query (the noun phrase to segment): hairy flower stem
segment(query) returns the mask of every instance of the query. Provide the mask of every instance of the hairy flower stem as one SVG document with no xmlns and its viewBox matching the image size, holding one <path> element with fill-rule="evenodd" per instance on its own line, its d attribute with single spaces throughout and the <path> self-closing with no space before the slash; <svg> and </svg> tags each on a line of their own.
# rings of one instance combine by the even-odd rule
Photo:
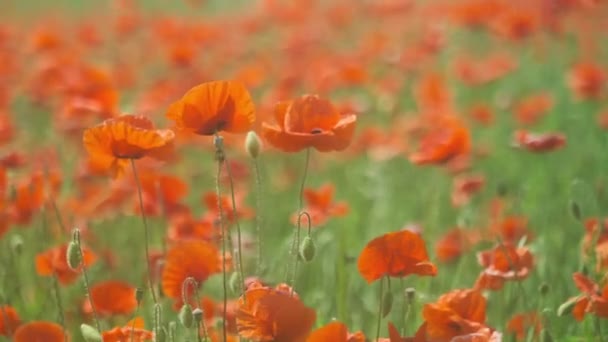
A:
<svg viewBox="0 0 608 342">
<path fill-rule="evenodd" d="M 253 161 L 254 172 L 255 176 L 256 192 L 256 214 L 255 221 L 256 247 L 256 274 L 260 275 L 262 268 L 262 237 L 261 233 L 262 217 L 261 210 L 262 212 L 262 195 L 261 178 L 258 160 L 256 157 Z"/>
<path fill-rule="evenodd" d="M 79 256 L 79 265 L 82 269 L 83 275 L 83 280 L 84 288 L 90 303 L 96 327 L 99 332 L 101 332 L 100 321 L 94 304 L 92 300 L 90 289 L 90 284 L 87 270 L 86 265 L 84 259 L 84 255 L 83 250 L 81 245 L 80 234 L 79 229 L 74 229 L 73 234 L 73 242 L 76 243 L 77 249 Z"/>
<path fill-rule="evenodd" d="M 290 251 L 293 261 L 288 267 L 285 274 L 286 281 L 288 281 L 289 273 L 289 266 L 293 269 L 297 269 L 298 259 L 298 252 L 297 252 L 300 241 L 300 225 L 298 219 L 298 224 L 294 232 Z M 304 189 L 308 171 L 310 158 L 310 148 L 307 148 L 306 151 L 304 169 L 299 191 L 298 214 L 299 216 L 301 213 L 303 208 L 304 196 Z M 294 271 L 293 277 L 290 283 L 292 287 L 295 287 L 295 281 L 296 275 Z"/>
<path fill-rule="evenodd" d="M 376 337 L 376 342 L 379 338 L 380 332 L 380 328 L 383 312 L 384 287 L 384 283 L 385 277 L 382 277 L 381 280 L 380 285 L 380 289 L 379 304 L 377 320 Z"/>
<path fill-rule="evenodd" d="M 224 221 L 221 199 L 221 177 L 222 165 L 224 161 L 223 142 L 222 137 L 216 134 L 214 137 L 214 145 L 216 149 L 215 154 L 215 158 L 217 162 L 216 185 L 216 192 L 218 211 L 218 218 L 221 232 L 222 264 L 222 276 L 223 298 L 222 334 L 222 341 L 227 341 L 227 331 L 226 326 L 228 293 L 227 286 L 226 254 L 227 230 Z"/>
<path fill-rule="evenodd" d="M 237 271 L 239 278 L 240 290 L 244 300 L 246 300 L 244 294 L 245 294 L 244 277 L 243 265 L 242 256 L 242 244 L 241 229 L 239 220 L 237 212 L 234 185 L 230 166 L 228 162 L 224 161 L 227 173 L 229 179 L 231 199 L 232 205 L 233 215 L 236 226 L 237 234 L 237 247 L 236 251 L 237 257 Z"/>
<path fill-rule="evenodd" d="M 65 317 L 60 290 L 57 276 L 54 271 L 52 279 L 53 285 L 53 290 L 57 306 L 58 311 L 59 323 L 62 328 L 64 336 L 64 341 L 67 342 L 68 338 L 67 330 L 65 324 Z"/>
<path fill-rule="evenodd" d="M 145 253 L 148 284 L 154 304 L 157 304 L 158 302 L 155 292 L 154 287 L 152 276 L 152 269 L 149 250 L 149 229 L 145 212 L 141 187 L 140 181 L 137 173 L 134 159 L 131 159 L 131 163 L 133 174 L 137 187 L 140 210 L 144 228 L 144 243 Z"/>
</svg>

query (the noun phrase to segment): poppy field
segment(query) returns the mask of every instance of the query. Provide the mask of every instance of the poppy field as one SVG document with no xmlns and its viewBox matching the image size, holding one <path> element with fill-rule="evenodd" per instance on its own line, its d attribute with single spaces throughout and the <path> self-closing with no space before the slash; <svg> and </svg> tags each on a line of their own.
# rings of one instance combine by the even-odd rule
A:
<svg viewBox="0 0 608 342">
<path fill-rule="evenodd" d="M 0 4 L 0 314 L 0 341 L 31 342 L 231 341 L 276 342 L 608 341 L 608 3 L 600 0 L 294 0 L 179 0 L 118 0 L 96 1 L 63 0 L 50 2 L 8 1 Z"/>
</svg>

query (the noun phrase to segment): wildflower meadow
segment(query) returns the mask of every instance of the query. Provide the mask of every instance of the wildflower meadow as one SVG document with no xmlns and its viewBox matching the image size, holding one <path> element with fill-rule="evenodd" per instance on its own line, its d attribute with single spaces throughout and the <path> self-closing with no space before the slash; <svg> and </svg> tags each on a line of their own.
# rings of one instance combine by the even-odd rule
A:
<svg viewBox="0 0 608 342">
<path fill-rule="evenodd" d="M 601 0 L 63 0 L 54 1 L 2 0 L 0 8 L 0 342 L 141 342 L 145 341 L 354 342 L 608 341 L 608 2 Z"/>
</svg>

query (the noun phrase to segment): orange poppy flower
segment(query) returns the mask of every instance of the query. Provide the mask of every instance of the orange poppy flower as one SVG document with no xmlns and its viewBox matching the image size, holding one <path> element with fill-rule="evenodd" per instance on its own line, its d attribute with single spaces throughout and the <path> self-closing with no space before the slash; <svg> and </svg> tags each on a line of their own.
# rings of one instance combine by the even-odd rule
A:
<svg viewBox="0 0 608 342">
<path fill-rule="evenodd" d="M 161 280 L 163 292 L 166 296 L 173 299 L 177 299 L 181 298 L 182 292 L 182 285 L 186 278 L 192 277 L 200 284 L 208 278 L 209 276 L 222 270 L 221 264 L 222 262 L 220 254 L 214 245 L 205 241 L 182 241 L 171 247 L 167 253 Z"/>
<path fill-rule="evenodd" d="M 136 342 L 153 341 L 154 335 L 151 331 L 145 330 L 144 320 L 140 317 L 135 317 L 134 319 L 128 322 L 122 327 L 116 327 L 110 330 L 102 332 L 102 338 L 103 342 L 122 342 L 131 341 Z"/>
<path fill-rule="evenodd" d="M 521 40 L 526 38 L 532 34 L 537 29 L 539 20 L 537 12 L 527 11 L 519 7 L 516 8 L 512 8 L 502 12 L 495 22 L 494 27 L 497 33 L 509 39 L 516 40 Z"/>
<path fill-rule="evenodd" d="M 91 162 L 99 168 L 110 171 L 115 176 L 123 175 L 130 159 L 139 159 L 145 156 L 149 156 L 164 160 L 169 157 L 171 147 L 174 134 L 171 130 L 155 130 L 152 122 L 147 117 L 131 115 L 124 115 L 116 118 L 109 119 L 98 125 L 85 131 L 83 135 L 83 142 L 89 154 Z"/>
<path fill-rule="evenodd" d="M 337 321 L 334 321 L 320 328 L 315 330 L 310 334 L 306 340 L 306 342 L 324 342 L 328 341 L 343 342 L 365 342 L 365 337 L 362 332 L 358 332 L 353 334 L 349 334 L 348 329 L 345 324 Z"/>
<path fill-rule="evenodd" d="M 481 103 L 477 104 L 471 108 L 469 114 L 472 119 L 476 122 L 484 126 L 489 126 L 495 121 L 495 116 L 490 107 L 485 104 Z"/>
<path fill-rule="evenodd" d="M 274 111 L 276 124 L 263 123 L 262 130 L 262 135 L 271 145 L 285 152 L 296 152 L 311 147 L 323 152 L 345 150 L 351 142 L 354 132 L 357 118 L 355 114 L 342 115 L 328 100 L 321 98 L 317 95 L 304 95 L 293 100 L 276 104 Z"/>
<path fill-rule="evenodd" d="M 479 237 L 474 232 L 470 232 L 460 228 L 453 228 L 445 233 L 435 244 L 435 252 L 438 260 L 445 263 L 454 261 L 468 251 L 475 243 L 479 241 Z"/>
<path fill-rule="evenodd" d="M 416 336 L 423 336 L 425 341 L 455 341 L 455 337 L 463 337 L 481 332 L 488 327 L 485 326 L 486 314 L 486 299 L 482 296 L 481 292 L 473 289 L 460 289 L 453 290 L 443 295 L 434 303 L 425 304 L 423 310 L 424 323 L 416 334 Z"/>
<path fill-rule="evenodd" d="M 244 295 L 239 299 L 237 315 L 237 327 L 239 335 L 244 338 L 256 341 L 291 342 L 305 342 L 316 319 L 316 314 L 314 310 L 305 306 L 300 300 L 290 289 L 276 289 L 260 286 L 255 286 L 247 290 Z"/>
<path fill-rule="evenodd" d="M 528 125 L 538 122 L 553 106 L 553 99 L 550 93 L 544 92 L 526 97 L 516 104 L 514 111 L 515 111 L 515 117 L 518 123 Z"/>
<path fill-rule="evenodd" d="M 534 334 L 537 338 L 542 328 L 541 317 L 538 313 L 534 312 L 527 313 L 522 313 L 514 315 L 507 323 L 506 331 L 514 334 L 518 341 L 522 341 L 526 339 L 528 332 L 530 328 L 534 328 Z"/>
<path fill-rule="evenodd" d="M 358 260 L 358 269 L 361 275 L 370 283 L 385 276 L 399 277 L 403 277 L 411 274 L 435 276 L 437 272 L 436 266 L 429 261 L 424 241 L 419 235 L 407 230 L 388 233 L 374 239 L 367 244 L 361 253 Z"/>
<path fill-rule="evenodd" d="M 469 131 L 457 117 L 449 115 L 443 115 L 436 119 L 431 132 L 422 139 L 418 151 L 410 155 L 409 159 L 412 163 L 420 165 L 429 164 L 439 164 L 448 162 L 468 155 L 471 148 L 471 140 Z"/>
<path fill-rule="evenodd" d="M 327 183 L 316 190 L 308 188 L 304 190 L 304 198 L 306 202 L 306 207 L 302 210 L 310 214 L 312 222 L 312 227 L 317 227 L 325 224 L 330 217 L 334 216 L 338 217 L 345 216 L 349 210 L 348 204 L 345 202 L 332 203 L 335 187 L 331 184 Z M 308 218 L 305 216 L 301 216 L 301 227 L 306 228 L 308 224 Z M 298 214 L 294 213 L 291 218 L 292 223 L 297 224 L 298 218 Z"/>
<path fill-rule="evenodd" d="M 521 239 L 525 237 L 528 242 L 533 240 L 533 235 L 528 228 L 528 218 L 521 216 L 508 216 L 503 219 L 495 224 L 491 229 L 493 234 L 499 236 L 503 243 L 507 244 L 514 245 L 518 244 Z"/>
<path fill-rule="evenodd" d="M 470 175 L 468 176 L 461 176 L 454 178 L 452 190 L 451 199 L 452 205 L 456 207 L 460 207 L 467 204 L 470 200 L 473 195 L 481 190 L 485 184 L 485 177 L 481 175 Z"/>
<path fill-rule="evenodd" d="M 22 325 L 16 330 L 13 336 L 13 342 L 32 342 L 36 341 L 53 342 L 64 342 L 66 337 L 62 327 L 55 323 L 44 321 L 34 321 Z"/>
<path fill-rule="evenodd" d="M 170 241 L 175 242 L 182 240 L 203 240 L 210 241 L 214 239 L 218 233 L 212 221 L 203 219 L 204 220 L 197 220 L 193 218 L 191 214 L 187 213 L 186 213 L 172 217 L 167 232 L 167 236 Z"/>
<path fill-rule="evenodd" d="M 170 106 L 167 113 L 168 118 L 175 121 L 177 128 L 201 135 L 212 135 L 220 131 L 231 133 L 245 133 L 251 129 L 256 117 L 254 104 L 248 91 L 241 83 L 234 81 L 214 81 L 201 84 L 191 89 L 179 100 Z"/>
<path fill-rule="evenodd" d="M 8 336 L 12 335 L 21 323 L 21 320 L 17 312 L 13 307 L 6 305 L 0 305 L 0 336 Z"/>
<path fill-rule="evenodd" d="M 58 281 L 63 285 L 67 285 L 73 283 L 78 277 L 80 273 L 80 270 L 72 270 L 67 263 L 67 249 L 68 245 L 66 244 L 45 251 L 37 255 L 35 261 L 35 265 L 38 275 L 43 276 L 52 276 L 53 274 L 57 275 Z M 96 261 L 97 257 L 95 254 L 85 247 L 82 247 L 83 251 L 83 263 L 87 268 Z"/>
<path fill-rule="evenodd" d="M 189 209 L 180 202 L 186 197 L 188 190 L 188 185 L 181 179 L 175 176 L 153 172 L 145 172 L 140 175 L 140 179 L 142 190 L 142 197 L 145 211 L 147 216 L 163 215 L 167 216 L 171 216 L 189 211 Z M 140 211 L 139 202 L 134 210 Z"/>
<path fill-rule="evenodd" d="M 485 268 L 477 280 L 475 287 L 479 289 L 500 290 L 504 285 L 504 281 L 517 280 L 523 280 L 528 276 L 533 266 L 533 257 L 530 251 L 524 247 L 518 248 L 508 243 L 503 245 L 499 245 L 490 250 L 485 251 L 478 253 L 477 257 L 480 265 Z"/>
<path fill-rule="evenodd" d="M 525 130 L 516 130 L 513 136 L 513 142 L 514 146 L 522 148 L 532 152 L 539 153 L 553 151 L 561 148 L 566 145 L 566 136 L 561 133 L 547 133 L 537 134 L 529 132 Z"/>
<path fill-rule="evenodd" d="M 135 288 L 127 283 L 120 281 L 106 281 L 93 285 L 90 289 L 90 300 L 86 299 L 83 306 L 83 311 L 86 313 L 93 313 L 91 303 L 93 304 L 94 308 L 99 315 L 107 316 L 118 315 L 127 315 L 133 312 L 137 307 L 137 303 L 135 294 L 136 290 Z"/>
<path fill-rule="evenodd" d="M 577 272 L 573 274 L 573 279 L 576 286 L 583 294 L 569 299 L 569 302 L 573 302 L 574 306 L 572 312 L 573 317 L 578 321 L 582 321 L 587 313 L 591 313 L 602 318 L 608 318 L 608 285 L 605 285 L 601 290 L 599 285 L 581 273 Z"/>
<path fill-rule="evenodd" d="M 238 219 L 250 218 L 254 216 L 254 212 L 251 208 L 244 206 L 245 194 L 243 193 L 235 193 L 236 212 L 233 208 L 231 196 L 226 195 L 221 197 L 220 201 L 223 217 L 230 222 L 233 222 Z M 202 200 L 209 212 L 205 215 L 204 219 L 213 222 L 219 219 L 218 197 L 216 192 L 208 192 L 203 196 Z"/>
<path fill-rule="evenodd" d="M 597 64 L 592 62 L 581 62 L 573 66 L 567 77 L 568 84 L 574 93 L 576 97 L 583 99 L 595 99 L 599 98 L 604 90 L 606 82 L 608 81 L 608 73 Z"/>
</svg>

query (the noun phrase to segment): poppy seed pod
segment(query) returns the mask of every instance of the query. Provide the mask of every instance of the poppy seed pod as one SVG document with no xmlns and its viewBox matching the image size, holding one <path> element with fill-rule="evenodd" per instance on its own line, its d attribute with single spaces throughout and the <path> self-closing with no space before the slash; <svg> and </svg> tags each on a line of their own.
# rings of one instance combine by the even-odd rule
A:
<svg viewBox="0 0 608 342">
<path fill-rule="evenodd" d="M 391 312 L 393 300 L 393 294 L 390 292 L 386 292 L 383 297 L 382 300 L 382 315 L 383 319 L 385 317 Z"/>
<path fill-rule="evenodd" d="M 73 270 L 76 270 L 80 265 L 81 258 L 80 257 L 80 248 L 79 246 L 76 242 L 72 241 L 68 244 L 66 255 L 67 261 L 68 266 Z"/>
<path fill-rule="evenodd" d="M 310 236 L 306 236 L 303 240 L 302 244 L 301 244 L 299 252 L 300 256 L 304 261 L 309 262 L 313 260 L 315 255 L 316 249 L 316 247 L 314 241 Z"/>
<path fill-rule="evenodd" d="M 544 296 L 545 295 L 550 291 L 550 285 L 546 283 L 542 283 L 539 287 L 539 293 Z"/>
<path fill-rule="evenodd" d="M 83 337 L 86 342 L 102 342 L 102 337 L 100 333 L 93 327 L 89 325 L 85 324 L 81 324 L 80 329 L 81 333 Z"/>
<path fill-rule="evenodd" d="M 246 151 L 251 158 L 256 159 L 261 151 L 262 145 L 261 141 L 259 137 L 256 133 L 255 131 L 249 131 L 247 134 L 245 141 L 245 147 Z"/>
<path fill-rule="evenodd" d="M 178 318 L 180 322 L 184 327 L 188 329 L 192 328 L 194 320 L 191 306 L 187 304 L 184 304 L 181 308 L 179 314 L 178 313 Z"/>
</svg>

